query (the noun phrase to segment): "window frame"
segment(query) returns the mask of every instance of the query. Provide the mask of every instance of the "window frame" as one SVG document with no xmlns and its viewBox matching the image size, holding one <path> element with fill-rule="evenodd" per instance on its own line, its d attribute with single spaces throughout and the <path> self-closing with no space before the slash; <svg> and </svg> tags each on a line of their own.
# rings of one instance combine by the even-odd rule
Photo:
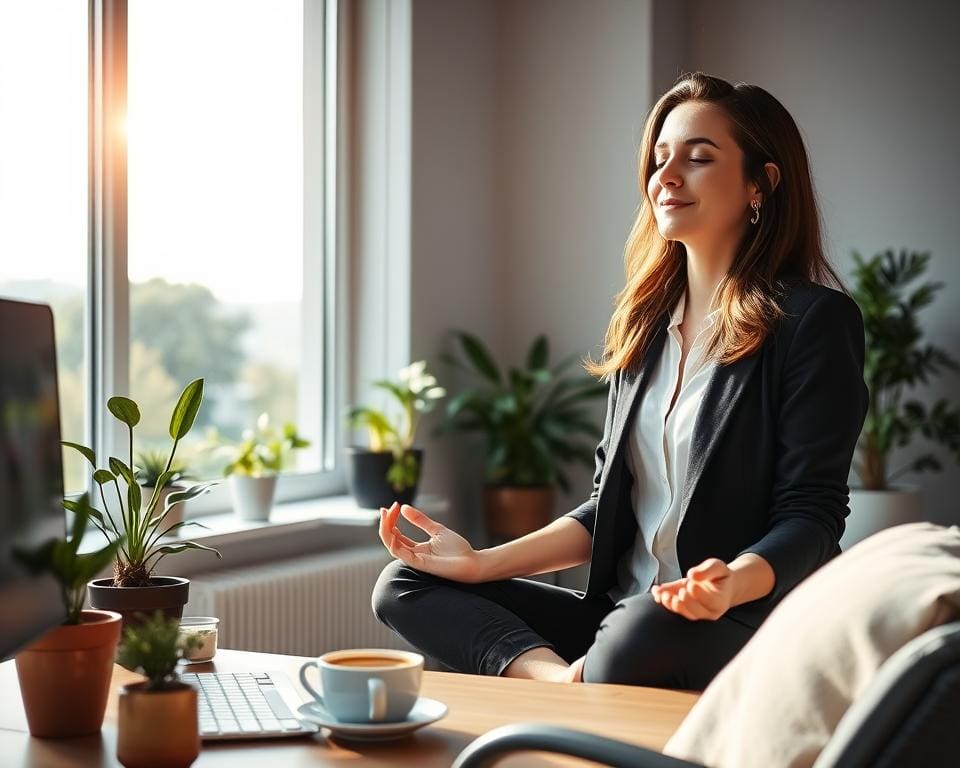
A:
<svg viewBox="0 0 960 768">
<path fill-rule="evenodd" d="M 312 399 L 299 398 L 298 421 L 301 430 L 319 449 L 319 470 L 283 474 L 278 479 L 275 502 L 282 502 L 342 494 L 347 490 L 343 457 L 344 429 L 339 417 L 343 410 L 346 375 L 344 295 L 346 290 L 342 237 L 341 189 L 338 127 L 341 105 L 339 41 L 343 24 L 337 0 L 303 0 L 304 23 L 303 122 L 304 151 L 303 294 L 301 309 L 302 363 L 299 383 L 300 391 L 320 393 Z M 126 429 L 105 409 L 107 396 L 129 393 L 129 285 L 127 269 L 127 141 L 105 141 L 106 135 L 121 137 L 127 104 L 127 0 L 89 0 L 89 87 L 88 310 L 85 331 L 89 353 L 86 439 L 100 457 L 125 454 L 119 450 L 127 445 Z M 226 481 L 189 504 L 189 517 L 222 513 L 233 509 Z"/>
</svg>

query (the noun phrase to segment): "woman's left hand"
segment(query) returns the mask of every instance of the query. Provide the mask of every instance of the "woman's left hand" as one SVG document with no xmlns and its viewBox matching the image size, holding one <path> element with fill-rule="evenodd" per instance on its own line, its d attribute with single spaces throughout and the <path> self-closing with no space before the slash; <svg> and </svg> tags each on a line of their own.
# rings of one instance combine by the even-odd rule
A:
<svg viewBox="0 0 960 768">
<path fill-rule="evenodd" d="M 691 620 L 716 620 L 731 607 L 733 595 L 733 572 L 721 559 L 709 558 L 698 565 L 688 570 L 686 578 L 653 586 L 651 592 L 655 600 L 664 607 Z"/>
</svg>

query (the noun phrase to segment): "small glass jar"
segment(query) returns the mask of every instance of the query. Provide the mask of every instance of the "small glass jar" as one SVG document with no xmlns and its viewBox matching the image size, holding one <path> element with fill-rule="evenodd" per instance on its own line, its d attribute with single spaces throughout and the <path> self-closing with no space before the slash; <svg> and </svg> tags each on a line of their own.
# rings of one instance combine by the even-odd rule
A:
<svg viewBox="0 0 960 768">
<path fill-rule="evenodd" d="M 180 622 L 180 637 L 194 637 L 198 640 L 198 644 L 191 648 L 184 649 L 184 660 L 190 663 L 196 663 L 207 662 L 213 659 L 216 654 L 219 619 L 215 617 L 183 617 Z"/>
</svg>

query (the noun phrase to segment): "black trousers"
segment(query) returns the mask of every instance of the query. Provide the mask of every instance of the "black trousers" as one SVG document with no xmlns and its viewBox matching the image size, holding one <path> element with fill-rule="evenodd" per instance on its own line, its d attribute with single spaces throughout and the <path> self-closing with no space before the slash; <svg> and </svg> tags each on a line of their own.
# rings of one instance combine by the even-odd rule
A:
<svg viewBox="0 0 960 768">
<path fill-rule="evenodd" d="M 378 619 L 424 653 L 457 672 L 497 676 L 520 654 L 535 647 L 548 647 L 569 663 L 586 654 L 583 671 L 583 682 L 604 682 L 701 691 L 751 637 L 755 629 L 725 615 L 716 620 L 692 621 L 657 604 L 650 593 L 630 596 L 614 604 L 607 595 L 583 598 L 584 592 L 521 578 L 467 585 L 425 573 L 395 560 L 382 570 L 372 594 L 372 608 Z"/>
</svg>

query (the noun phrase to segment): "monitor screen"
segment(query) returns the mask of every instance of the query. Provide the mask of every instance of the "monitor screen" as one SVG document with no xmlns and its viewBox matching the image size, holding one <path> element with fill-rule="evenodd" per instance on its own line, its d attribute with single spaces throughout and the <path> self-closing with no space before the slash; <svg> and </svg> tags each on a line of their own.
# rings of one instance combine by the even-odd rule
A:
<svg viewBox="0 0 960 768">
<path fill-rule="evenodd" d="M 63 538 L 65 534 L 65 514 L 62 507 L 63 485 L 56 360 L 52 311 L 47 305 L 0 299 L 0 607 L 0 658 L 6 658 L 53 626 L 63 622 L 66 615 L 59 588 L 53 577 L 32 575 L 14 556 L 14 550 L 35 548 L 52 538 Z"/>
</svg>

